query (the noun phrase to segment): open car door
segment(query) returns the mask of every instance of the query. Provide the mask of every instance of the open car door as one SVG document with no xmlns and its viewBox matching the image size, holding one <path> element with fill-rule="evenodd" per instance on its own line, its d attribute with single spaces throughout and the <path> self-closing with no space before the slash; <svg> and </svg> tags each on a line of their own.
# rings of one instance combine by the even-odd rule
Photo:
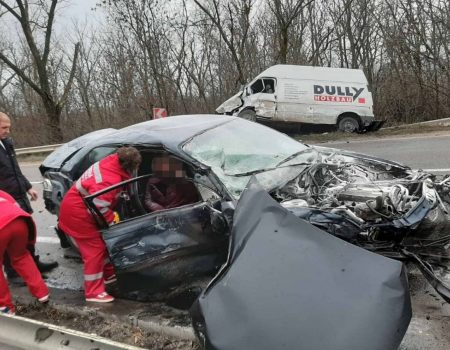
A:
<svg viewBox="0 0 450 350">
<path fill-rule="evenodd" d="M 201 201 L 195 203 L 151 213 L 145 212 L 137 189 L 141 187 L 137 183 L 149 180 L 149 174 L 119 183 L 85 198 L 88 207 L 98 220 L 102 227 L 101 232 L 117 275 L 119 289 L 123 292 L 140 291 L 144 290 L 149 293 L 154 293 L 163 291 L 167 288 L 203 275 L 214 273 L 225 259 L 228 230 L 224 221 L 217 217 L 221 213 L 214 209 L 209 202 Z M 108 227 L 103 216 L 93 204 L 93 198 L 119 187 L 123 188 L 117 207 L 121 221 L 117 224 Z"/>
</svg>

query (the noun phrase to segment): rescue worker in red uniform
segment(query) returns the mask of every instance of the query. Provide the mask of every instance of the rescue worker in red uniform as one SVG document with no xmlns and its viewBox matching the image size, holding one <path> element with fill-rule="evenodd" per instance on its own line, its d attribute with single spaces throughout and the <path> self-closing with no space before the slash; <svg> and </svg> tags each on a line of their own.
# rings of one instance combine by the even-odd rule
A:
<svg viewBox="0 0 450 350">
<path fill-rule="evenodd" d="M 0 312 L 10 314 L 14 314 L 15 310 L 7 283 L 4 275 L 1 269 L 5 252 L 8 253 L 12 266 L 16 272 L 20 275 L 27 285 L 31 294 L 37 298 L 39 302 L 44 303 L 49 300 L 49 291 L 34 260 L 27 248 L 30 243 L 34 245 L 36 237 L 36 230 L 34 222 L 30 214 L 21 209 L 19 205 L 14 198 L 5 192 L 0 190 Z"/>
<path fill-rule="evenodd" d="M 192 182 L 185 179 L 185 172 L 183 168 L 183 163 L 179 160 L 172 157 L 164 156 L 152 158 L 152 172 L 159 178 L 150 178 L 147 184 L 145 198 L 145 206 L 149 212 L 154 212 L 166 209 L 175 208 L 184 205 L 199 202 L 198 190 Z"/>
<path fill-rule="evenodd" d="M 130 179 L 134 171 L 138 169 L 141 162 L 141 155 L 135 147 L 121 147 L 113 154 L 94 164 L 84 172 L 82 176 L 78 179 L 65 196 L 60 207 L 59 228 L 74 240 L 80 252 L 84 265 L 84 287 L 86 301 L 97 302 L 111 302 L 115 299 L 105 291 L 105 283 L 115 282 L 115 274 L 104 243 L 95 220 L 84 203 L 82 198 L 123 181 Z M 104 216 L 110 225 L 114 222 L 114 209 L 117 204 L 118 195 L 122 189 L 118 188 L 101 195 L 94 199 L 93 203 Z"/>
</svg>

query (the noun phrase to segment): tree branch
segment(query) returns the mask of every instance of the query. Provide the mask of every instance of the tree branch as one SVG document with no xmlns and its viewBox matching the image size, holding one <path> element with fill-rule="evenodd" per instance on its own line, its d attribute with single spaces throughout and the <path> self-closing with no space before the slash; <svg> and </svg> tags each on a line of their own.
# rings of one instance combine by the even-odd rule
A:
<svg viewBox="0 0 450 350">
<path fill-rule="evenodd" d="M 61 109 L 63 105 L 64 105 L 68 97 L 69 92 L 70 92 L 76 70 L 76 69 L 78 58 L 80 48 L 80 44 L 79 42 L 75 44 L 75 46 L 74 55 L 72 63 L 72 67 L 70 73 L 69 78 L 64 89 L 64 92 L 57 104 Z"/>
<path fill-rule="evenodd" d="M 20 22 L 22 19 L 18 13 L 4 1 L 2 0 L 0 0 L 0 5 L 1 5 L 6 8 L 8 12 L 15 16 Z"/>
<path fill-rule="evenodd" d="M 44 50 L 42 58 L 43 64 L 46 65 L 47 63 L 50 50 L 50 45 L 52 30 L 54 19 L 56 5 L 58 0 L 52 0 L 52 2 L 48 15 L 47 25 L 45 35 L 45 43 Z"/>
<path fill-rule="evenodd" d="M 4 84 L 0 86 L 0 91 L 2 91 L 11 81 L 11 80 L 15 78 L 16 74 L 15 72 L 14 74 L 13 74 L 7 79 L 6 80 Z"/>
<path fill-rule="evenodd" d="M 0 59 L 9 67 L 19 76 L 28 84 L 29 84 L 32 89 L 36 91 L 39 95 L 44 97 L 45 95 L 42 89 L 32 81 L 29 77 L 25 75 L 23 71 L 19 68 L 11 61 L 1 52 L 0 53 Z"/>
</svg>

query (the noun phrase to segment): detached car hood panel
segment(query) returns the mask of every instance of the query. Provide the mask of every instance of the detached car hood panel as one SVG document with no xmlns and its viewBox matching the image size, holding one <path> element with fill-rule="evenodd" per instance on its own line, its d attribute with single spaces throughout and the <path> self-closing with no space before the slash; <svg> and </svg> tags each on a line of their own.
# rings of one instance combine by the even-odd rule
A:
<svg viewBox="0 0 450 350">
<path fill-rule="evenodd" d="M 191 309 L 194 328 L 207 349 L 294 349 L 300 347 L 306 349 L 397 349 L 411 320 L 411 308 L 406 273 L 402 263 L 367 251 L 339 239 L 298 218 L 282 207 L 253 181 L 244 192 L 239 202 L 235 213 L 230 254 L 226 264 Z"/>
</svg>

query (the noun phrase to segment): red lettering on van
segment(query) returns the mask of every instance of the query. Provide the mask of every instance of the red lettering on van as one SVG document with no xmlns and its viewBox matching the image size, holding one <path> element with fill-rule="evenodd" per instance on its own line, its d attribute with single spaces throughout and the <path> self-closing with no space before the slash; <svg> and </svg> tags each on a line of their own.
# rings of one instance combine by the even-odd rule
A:
<svg viewBox="0 0 450 350">
<path fill-rule="evenodd" d="M 330 102 L 350 103 L 354 102 L 353 101 L 352 97 L 339 96 L 321 95 L 314 95 L 314 99 L 315 101 Z"/>
</svg>

